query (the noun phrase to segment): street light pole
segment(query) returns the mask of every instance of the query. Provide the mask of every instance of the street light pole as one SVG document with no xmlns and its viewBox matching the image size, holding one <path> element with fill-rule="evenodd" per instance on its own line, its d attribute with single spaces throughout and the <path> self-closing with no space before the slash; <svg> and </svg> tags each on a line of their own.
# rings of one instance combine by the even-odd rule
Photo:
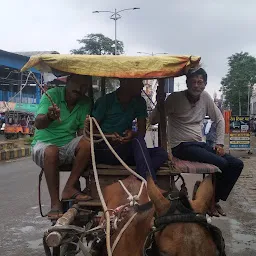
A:
<svg viewBox="0 0 256 256">
<path fill-rule="evenodd" d="M 111 14 L 110 19 L 114 20 L 115 22 L 115 55 L 117 55 L 117 20 L 121 18 L 122 16 L 119 14 L 122 12 L 132 10 L 137 10 L 141 8 L 136 7 L 132 8 L 128 8 L 117 11 L 116 7 L 114 12 L 112 11 L 93 11 L 93 13 L 104 13 L 102 12 L 112 13 L 112 16 Z"/>
<path fill-rule="evenodd" d="M 117 12 L 115 8 L 115 19 L 114 17 L 115 25 L 115 55 L 117 55 Z"/>
</svg>

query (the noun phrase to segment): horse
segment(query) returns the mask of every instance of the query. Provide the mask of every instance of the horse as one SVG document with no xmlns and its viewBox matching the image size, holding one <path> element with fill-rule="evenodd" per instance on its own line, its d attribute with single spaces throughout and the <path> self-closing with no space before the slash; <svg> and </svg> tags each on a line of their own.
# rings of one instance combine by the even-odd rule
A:
<svg viewBox="0 0 256 256">
<path fill-rule="evenodd" d="M 201 183 L 193 200 L 189 201 L 186 195 L 182 193 L 167 194 L 156 186 L 152 178 L 148 178 L 147 183 L 147 188 L 144 187 L 138 200 L 138 204 L 126 207 L 125 213 L 119 213 L 120 221 L 117 228 L 111 232 L 111 244 L 113 245 L 118 236 L 120 238 L 115 245 L 113 252 L 113 256 L 176 256 L 213 256 L 220 255 L 225 256 L 225 244 L 219 229 L 208 223 L 205 216 L 208 209 L 210 208 L 214 190 L 211 177 L 207 176 Z M 104 190 L 104 196 L 108 209 L 117 209 L 121 205 L 127 205 L 127 193 L 120 184 L 120 181 L 108 186 Z M 131 176 L 121 181 L 125 188 L 133 195 L 137 195 L 141 187 L 141 182 L 134 177 Z M 106 245 L 98 255 L 106 255 Z M 121 231 L 130 219 L 130 224 L 125 228 L 124 232 L 120 235 Z"/>
</svg>

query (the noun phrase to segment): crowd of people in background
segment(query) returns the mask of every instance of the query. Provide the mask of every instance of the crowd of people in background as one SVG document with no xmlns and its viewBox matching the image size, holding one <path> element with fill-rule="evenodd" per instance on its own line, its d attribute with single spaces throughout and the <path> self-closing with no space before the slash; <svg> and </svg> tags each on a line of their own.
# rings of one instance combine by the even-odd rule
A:
<svg viewBox="0 0 256 256">
<path fill-rule="evenodd" d="M 250 121 L 250 125 L 251 133 L 252 131 L 255 135 L 256 137 L 256 118 L 254 117 L 255 118 L 251 118 Z"/>
</svg>

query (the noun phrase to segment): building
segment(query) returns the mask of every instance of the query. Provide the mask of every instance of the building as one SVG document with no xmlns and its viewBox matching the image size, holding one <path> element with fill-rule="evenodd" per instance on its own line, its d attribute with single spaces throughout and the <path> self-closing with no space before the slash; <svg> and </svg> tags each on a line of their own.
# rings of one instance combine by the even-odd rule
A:
<svg viewBox="0 0 256 256">
<path fill-rule="evenodd" d="M 37 51 L 31 52 L 18 52 L 14 53 L 0 50 L 0 102 L 12 102 L 30 104 L 38 104 L 40 100 L 41 94 L 40 89 L 35 82 L 29 73 L 32 71 L 39 81 L 41 80 L 41 75 L 39 71 L 33 68 L 29 71 L 21 73 L 20 70 L 29 59 L 29 57 L 33 55 L 44 54 L 59 54 L 55 51 L 41 52 Z"/>
<path fill-rule="evenodd" d="M 252 86 L 252 94 L 250 98 L 250 114 L 252 117 L 256 117 L 256 84 Z"/>
</svg>

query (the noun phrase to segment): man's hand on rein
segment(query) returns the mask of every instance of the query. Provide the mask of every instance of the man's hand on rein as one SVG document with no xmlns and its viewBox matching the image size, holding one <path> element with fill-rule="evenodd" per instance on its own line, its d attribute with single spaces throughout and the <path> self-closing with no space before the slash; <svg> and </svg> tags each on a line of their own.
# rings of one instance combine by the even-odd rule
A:
<svg viewBox="0 0 256 256">
<path fill-rule="evenodd" d="M 110 139 L 114 142 L 118 142 L 121 143 L 122 139 L 122 138 L 119 134 L 115 132 L 116 133 L 111 134 L 113 137 Z"/>
<path fill-rule="evenodd" d="M 126 130 L 124 133 L 124 137 L 120 137 L 122 138 L 121 142 L 122 144 L 130 142 L 133 138 L 133 131 L 131 130 Z"/>
</svg>

